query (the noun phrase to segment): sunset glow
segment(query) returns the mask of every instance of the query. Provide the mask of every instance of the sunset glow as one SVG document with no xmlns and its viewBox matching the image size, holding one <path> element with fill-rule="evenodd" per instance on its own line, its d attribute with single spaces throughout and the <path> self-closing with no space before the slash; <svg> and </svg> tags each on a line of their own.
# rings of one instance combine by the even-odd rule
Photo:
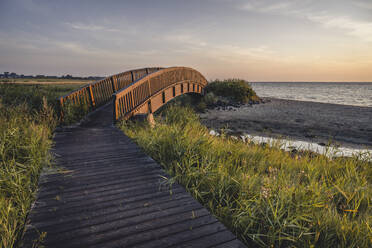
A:
<svg viewBox="0 0 372 248">
<path fill-rule="evenodd" d="M 134 68 L 150 66 L 171 66 L 178 65 L 196 68 L 210 79 L 236 77 L 252 81 L 372 81 L 372 2 L 367 0 L 343 0 L 335 1 L 295 0 L 277 1 L 241 0 L 137 1 L 91 1 L 1 0 L 0 5 L 0 71 L 12 71 L 25 74 L 39 74 L 108 75 Z"/>
</svg>

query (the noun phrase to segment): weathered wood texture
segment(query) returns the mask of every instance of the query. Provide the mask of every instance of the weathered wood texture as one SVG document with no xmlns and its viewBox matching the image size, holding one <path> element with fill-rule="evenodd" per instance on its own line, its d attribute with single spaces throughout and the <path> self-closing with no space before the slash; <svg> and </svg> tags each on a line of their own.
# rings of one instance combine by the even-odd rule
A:
<svg viewBox="0 0 372 248">
<path fill-rule="evenodd" d="M 134 83 L 113 94 L 114 102 L 114 120 L 123 119 L 128 119 L 134 115 L 151 113 L 155 111 L 172 99 L 182 94 L 191 93 L 201 94 L 208 83 L 204 76 L 194 69 L 185 67 L 171 67 L 169 68 L 161 69 L 143 77 Z"/>
<path fill-rule="evenodd" d="M 145 68 L 132 70 L 110 76 L 101 80 L 87 84 L 78 89 L 71 92 L 63 96 L 58 99 L 61 109 L 61 118 L 64 114 L 64 107 L 67 103 L 67 105 L 78 106 L 83 104 L 88 106 L 91 111 L 101 106 L 112 100 L 112 94 L 134 83 L 138 80 L 152 73 L 162 69 L 163 68 L 157 67 L 153 67 L 151 68 Z"/>
<path fill-rule="evenodd" d="M 61 117 L 63 119 L 66 110 L 77 107 L 78 108 L 83 106 L 90 111 L 94 111 L 96 108 L 108 103 L 113 99 L 114 108 L 113 109 L 113 117 L 114 121 L 121 119 L 127 119 L 137 114 L 147 114 L 155 111 L 172 99 L 182 94 L 191 93 L 202 94 L 204 89 L 208 83 L 204 76 L 199 72 L 191 68 L 183 67 L 175 67 L 163 68 L 157 67 L 155 68 L 146 68 L 133 70 L 111 76 L 101 80 L 84 86 L 58 99 Z"/>
<path fill-rule="evenodd" d="M 24 239 L 24 247 L 31 247 L 38 234 L 45 232 L 46 236 L 43 243 L 47 247 L 200 247 L 245 247 L 242 243 L 188 193 L 181 185 L 173 184 L 170 188 L 164 179 L 169 177 L 154 160 L 143 153 L 141 149 L 119 130 L 112 125 L 112 103 L 92 114 L 89 121 L 75 128 L 65 128 L 57 132 L 54 139 L 55 143 L 54 151 L 60 170 L 43 174 L 40 179 L 37 200 L 29 216 Z"/>
</svg>

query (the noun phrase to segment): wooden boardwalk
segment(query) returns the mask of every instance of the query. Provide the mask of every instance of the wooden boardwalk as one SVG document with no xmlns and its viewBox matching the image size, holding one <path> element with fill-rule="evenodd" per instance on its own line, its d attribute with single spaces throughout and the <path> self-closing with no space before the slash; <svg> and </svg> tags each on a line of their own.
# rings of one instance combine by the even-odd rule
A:
<svg viewBox="0 0 372 248">
<path fill-rule="evenodd" d="M 27 229 L 24 239 L 24 247 L 32 247 L 32 241 L 38 237 L 39 233 L 47 233 L 43 243 L 47 247 L 153 247 L 245 247 L 241 242 L 187 192 L 182 186 L 175 184 L 170 188 L 164 183 L 163 177 L 168 177 L 157 163 L 149 157 L 132 141 L 119 130 L 112 126 L 112 106 L 110 104 L 92 114 L 89 121 L 77 127 L 64 129 L 57 132 L 54 140 L 55 146 L 53 151 L 57 157 L 57 163 L 60 171 L 52 173 L 43 173 L 40 180 L 37 200 L 28 219 Z"/>
</svg>

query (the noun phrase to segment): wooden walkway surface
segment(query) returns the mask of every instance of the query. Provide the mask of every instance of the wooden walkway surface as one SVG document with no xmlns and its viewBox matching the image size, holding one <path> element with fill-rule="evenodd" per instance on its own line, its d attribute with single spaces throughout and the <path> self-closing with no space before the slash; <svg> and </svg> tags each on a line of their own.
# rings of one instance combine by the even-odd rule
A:
<svg viewBox="0 0 372 248">
<path fill-rule="evenodd" d="M 44 173 L 40 180 L 37 200 L 28 219 L 27 229 L 24 239 L 24 247 L 31 247 L 32 241 L 38 237 L 38 233 L 46 232 L 46 236 L 43 244 L 47 247 L 167 247 L 245 247 L 241 242 L 187 192 L 182 186 L 175 184 L 170 188 L 164 183 L 163 176 L 168 177 L 157 163 L 149 157 L 132 141 L 119 130 L 112 126 L 112 108 L 110 104 L 95 112 L 86 123 L 74 128 L 66 128 L 56 133 L 54 152 L 57 157 L 57 163 L 61 170 L 53 173 Z"/>
</svg>

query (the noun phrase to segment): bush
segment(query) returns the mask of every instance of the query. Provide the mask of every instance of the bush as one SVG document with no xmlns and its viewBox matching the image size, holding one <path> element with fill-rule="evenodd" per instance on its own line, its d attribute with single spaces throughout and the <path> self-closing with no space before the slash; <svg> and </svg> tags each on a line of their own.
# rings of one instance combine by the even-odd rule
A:
<svg viewBox="0 0 372 248">
<path fill-rule="evenodd" d="M 212 106 L 217 103 L 218 99 L 214 94 L 213 92 L 209 92 L 205 94 L 203 99 L 206 105 L 208 106 Z"/>
<path fill-rule="evenodd" d="M 251 87 L 247 81 L 239 79 L 228 79 L 223 81 L 217 80 L 209 83 L 205 89 L 206 94 L 211 93 L 215 95 L 229 98 L 234 101 L 241 103 L 246 103 L 250 101 L 258 101 L 259 99 L 255 92 Z"/>
<path fill-rule="evenodd" d="M 206 103 L 204 101 L 200 101 L 196 106 L 196 111 L 204 113 L 207 107 Z"/>
</svg>

